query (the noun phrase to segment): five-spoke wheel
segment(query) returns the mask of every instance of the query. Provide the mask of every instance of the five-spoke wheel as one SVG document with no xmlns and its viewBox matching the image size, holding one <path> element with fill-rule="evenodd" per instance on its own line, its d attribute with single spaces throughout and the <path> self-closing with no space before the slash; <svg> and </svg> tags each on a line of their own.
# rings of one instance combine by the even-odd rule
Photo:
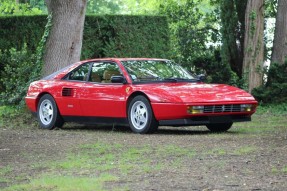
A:
<svg viewBox="0 0 287 191">
<path fill-rule="evenodd" d="M 40 104 L 39 109 L 39 113 L 40 121 L 45 125 L 46 125 L 50 124 L 53 118 L 53 108 L 52 104 L 50 100 L 47 99 L 45 100 Z"/>
<path fill-rule="evenodd" d="M 128 109 L 128 118 L 129 124 L 133 132 L 138 133 L 152 133 L 157 130 L 158 126 L 158 123 L 155 118 L 153 114 L 153 112 L 149 102 L 144 96 L 139 95 L 139 96 L 134 97 L 130 103 Z"/>
<path fill-rule="evenodd" d="M 56 127 L 62 127 L 64 122 L 61 117 L 58 110 L 57 106 L 52 96 L 48 94 L 46 94 L 40 98 L 38 106 L 37 113 L 38 121 L 40 122 L 40 126 L 43 128 L 48 129 L 52 129 Z"/>
</svg>

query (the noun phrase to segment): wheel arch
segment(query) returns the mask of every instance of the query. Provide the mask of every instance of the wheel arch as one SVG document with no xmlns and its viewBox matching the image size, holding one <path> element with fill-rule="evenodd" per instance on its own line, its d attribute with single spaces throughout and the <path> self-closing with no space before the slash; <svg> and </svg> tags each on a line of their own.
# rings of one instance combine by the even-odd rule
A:
<svg viewBox="0 0 287 191">
<path fill-rule="evenodd" d="M 126 106 L 126 116 L 128 116 L 128 110 L 130 103 L 133 99 L 134 98 L 137 96 L 142 95 L 140 96 L 144 96 L 150 103 L 150 100 L 148 96 L 144 93 L 140 91 L 136 91 L 134 92 L 130 95 L 129 96 L 126 103 L 127 103 Z"/>
<path fill-rule="evenodd" d="M 36 103 L 36 112 L 38 109 L 39 102 L 41 98 L 42 97 L 45 95 L 51 95 L 49 96 L 53 97 L 54 101 L 55 100 L 54 96 L 48 92 L 42 92 L 37 96 Z"/>
</svg>

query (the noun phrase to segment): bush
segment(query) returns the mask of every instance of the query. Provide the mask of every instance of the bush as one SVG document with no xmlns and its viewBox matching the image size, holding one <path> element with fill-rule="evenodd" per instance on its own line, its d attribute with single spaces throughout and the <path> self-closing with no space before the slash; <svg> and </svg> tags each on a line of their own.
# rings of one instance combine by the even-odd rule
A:
<svg viewBox="0 0 287 191">
<path fill-rule="evenodd" d="M 261 103 L 263 104 L 276 103 L 280 103 L 284 102 L 287 103 L 287 74 L 286 76 L 287 70 L 287 62 L 285 62 L 285 63 L 281 65 L 276 63 L 273 63 L 270 67 L 269 72 L 265 75 L 268 75 L 268 80 L 266 84 L 259 87 L 253 89 L 252 93 L 257 100 Z"/>
<path fill-rule="evenodd" d="M 209 50 L 204 52 L 204 54 L 198 55 L 192 58 L 192 63 L 191 63 L 194 67 L 194 72 L 198 74 L 202 73 L 206 75 L 207 79 L 207 82 L 212 83 L 221 83 L 228 84 L 239 87 L 244 88 L 243 86 L 244 86 L 243 80 L 240 80 L 236 73 L 231 70 L 230 66 L 222 62 L 220 54 L 220 49 L 217 49 L 213 50 Z"/>
<path fill-rule="evenodd" d="M 19 103 L 24 104 L 24 97 L 27 91 L 27 89 L 31 81 L 35 80 L 35 76 L 39 76 L 41 67 L 35 67 L 36 60 L 36 56 L 33 54 L 27 54 L 27 45 L 25 44 L 22 49 L 18 51 L 14 48 L 4 51 L 0 51 L 0 55 L 1 61 L 4 60 L 6 64 L 3 71 L 1 71 L 1 77 L 0 82 L 3 89 L 0 94 L 0 105 L 14 105 Z"/>
</svg>

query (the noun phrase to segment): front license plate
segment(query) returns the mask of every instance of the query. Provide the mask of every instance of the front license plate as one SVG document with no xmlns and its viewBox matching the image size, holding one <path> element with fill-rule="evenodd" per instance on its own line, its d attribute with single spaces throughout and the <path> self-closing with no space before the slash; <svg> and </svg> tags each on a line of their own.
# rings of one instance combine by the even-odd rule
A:
<svg viewBox="0 0 287 191">
<path fill-rule="evenodd" d="M 231 123 L 232 121 L 230 116 L 210 116 L 209 119 L 210 123 Z"/>
</svg>

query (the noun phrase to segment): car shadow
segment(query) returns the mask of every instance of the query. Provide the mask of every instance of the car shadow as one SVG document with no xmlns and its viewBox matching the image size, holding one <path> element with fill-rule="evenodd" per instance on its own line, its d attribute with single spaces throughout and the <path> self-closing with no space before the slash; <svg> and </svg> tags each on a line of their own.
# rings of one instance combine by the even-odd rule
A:
<svg viewBox="0 0 287 191">
<path fill-rule="evenodd" d="M 239 133 L 234 131 L 230 131 L 219 133 L 215 133 L 210 131 L 204 127 L 178 127 L 160 126 L 158 130 L 152 134 L 159 135 L 198 135 L 219 134 L 237 134 Z M 131 129 L 127 126 L 122 126 L 114 125 L 116 126 L 106 125 L 89 125 L 75 124 L 71 124 L 67 126 L 65 126 L 60 130 L 69 131 L 91 131 L 106 132 L 123 133 L 127 133 L 134 134 Z"/>
</svg>

